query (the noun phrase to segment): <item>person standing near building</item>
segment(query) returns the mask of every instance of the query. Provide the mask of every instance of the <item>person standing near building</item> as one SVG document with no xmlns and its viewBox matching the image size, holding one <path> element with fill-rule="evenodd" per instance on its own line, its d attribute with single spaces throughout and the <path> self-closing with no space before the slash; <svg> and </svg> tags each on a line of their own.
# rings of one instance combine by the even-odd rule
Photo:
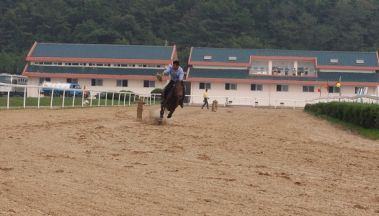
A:
<svg viewBox="0 0 379 216">
<path fill-rule="evenodd" d="M 201 108 L 202 110 L 206 105 L 207 109 L 209 109 L 208 98 L 209 100 L 208 93 L 208 89 L 205 89 L 205 92 L 203 94 L 203 101 L 204 103 Z"/>
</svg>

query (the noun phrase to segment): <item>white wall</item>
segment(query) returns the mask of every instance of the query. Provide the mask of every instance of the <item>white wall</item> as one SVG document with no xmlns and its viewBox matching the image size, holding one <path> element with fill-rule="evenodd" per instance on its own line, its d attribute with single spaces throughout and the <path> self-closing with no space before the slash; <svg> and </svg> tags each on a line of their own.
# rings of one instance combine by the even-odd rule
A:
<svg viewBox="0 0 379 216">
<path fill-rule="evenodd" d="M 128 80 L 128 86 L 126 87 L 120 87 L 116 86 L 116 80 L 112 79 L 103 79 L 103 85 L 101 86 L 91 86 L 91 79 L 78 79 L 78 82 L 82 88 L 85 87 L 87 91 L 88 90 L 101 91 L 114 91 L 129 90 L 134 92 L 138 94 L 150 94 L 151 91 L 156 88 L 163 88 L 166 83 L 165 81 L 161 83 L 157 81 L 155 81 L 155 87 L 147 88 L 143 87 L 144 81 L 142 80 Z M 38 92 L 37 88 L 28 88 L 28 97 L 38 97 Z M 28 83 L 28 85 L 39 85 L 39 78 L 29 78 Z M 51 78 L 51 82 L 55 82 L 66 83 L 67 78 Z"/>
<path fill-rule="evenodd" d="M 227 96 L 228 98 L 233 101 L 232 104 L 239 105 L 255 105 L 255 102 L 262 106 L 278 106 L 282 103 L 287 106 L 305 106 L 305 100 L 317 99 L 321 97 L 334 97 L 339 96 L 339 93 L 329 93 L 326 87 L 314 86 L 314 92 L 303 92 L 303 85 L 288 85 L 288 92 L 276 92 L 276 84 L 263 84 L 263 91 L 250 91 L 250 84 L 237 84 L 237 90 L 225 90 L 225 83 L 211 83 L 211 89 L 208 90 L 209 100 L 210 104 L 214 100 L 218 100 L 219 104 L 224 104 Z M 202 103 L 203 100 L 202 95 L 205 91 L 203 89 L 199 89 L 199 82 L 193 82 L 191 85 L 191 95 L 195 95 L 190 102 L 195 103 Z M 342 96 L 355 96 L 355 86 L 342 86 L 341 88 Z M 370 87 L 368 93 L 369 94 L 376 94 L 377 92 L 376 87 Z M 316 89 L 321 88 L 321 95 Z"/>
</svg>

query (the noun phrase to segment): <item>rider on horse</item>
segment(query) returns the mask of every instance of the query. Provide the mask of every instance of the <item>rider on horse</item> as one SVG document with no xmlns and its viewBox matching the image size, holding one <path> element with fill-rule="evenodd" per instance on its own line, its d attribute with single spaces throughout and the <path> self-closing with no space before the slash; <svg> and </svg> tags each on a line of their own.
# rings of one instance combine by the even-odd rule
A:
<svg viewBox="0 0 379 216">
<path fill-rule="evenodd" d="M 175 85 L 176 81 L 180 81 L 180 82 L 183 86 L 183 95 L 180 99 L 179 101 L 179 105 L 183 108 L 184 94 L 184 86 L 183 82 L 184 76 L 184 72 L 182 68 L 182 67 L 179 66 L 179 61 L 175 60 L 174 62 L 173 60 L 173 65 L 169 65 L 163 73 L 163 74 L 167 74 L 170 75 L 170 81 L 166 86 L 164 89 L 163 94 L 163 98 L 164 100 L 170 91 Z M 162 79 L 161 75 L 158 74 L 157 76 L 158 80 L 161 80 Z M 164 101 L 163 99 L 162 102 Z"/>
</svg>

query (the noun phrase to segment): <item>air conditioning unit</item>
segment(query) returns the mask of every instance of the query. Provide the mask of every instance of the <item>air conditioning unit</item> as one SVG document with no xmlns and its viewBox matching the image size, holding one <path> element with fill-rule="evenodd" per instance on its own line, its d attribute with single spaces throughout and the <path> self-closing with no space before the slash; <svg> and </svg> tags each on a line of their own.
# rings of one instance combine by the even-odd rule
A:
<svg viewBox="0 0 379 216">
<path fill-rule="evenodd" d="M 335 58 L 331 59 L 330 58 L 330 63 L 337 64 L 339 63 L 339 60 Z"/>
<path fill-rule="evenodd" d="M 235 56 L 229 56 L 228 59 L 230 61 L 236 61 L 237 59 L 237 57 Z"/>
<path fill-rule="evenodd" d="M 212 60 L 212 56 L 204 56 L 204 60 Z"/>
</svg>

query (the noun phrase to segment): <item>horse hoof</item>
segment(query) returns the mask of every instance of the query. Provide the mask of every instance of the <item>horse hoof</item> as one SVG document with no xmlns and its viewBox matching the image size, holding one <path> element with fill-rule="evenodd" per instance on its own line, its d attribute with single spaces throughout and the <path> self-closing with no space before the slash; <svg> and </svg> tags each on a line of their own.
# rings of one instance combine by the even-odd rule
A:
<svg viewBox="0 0 379 216">
<path fill-rule="evenodd" d="M 173 115 L 168 115 L 167 118 L 171 118 L 172 116 Z"/>
</svg>

